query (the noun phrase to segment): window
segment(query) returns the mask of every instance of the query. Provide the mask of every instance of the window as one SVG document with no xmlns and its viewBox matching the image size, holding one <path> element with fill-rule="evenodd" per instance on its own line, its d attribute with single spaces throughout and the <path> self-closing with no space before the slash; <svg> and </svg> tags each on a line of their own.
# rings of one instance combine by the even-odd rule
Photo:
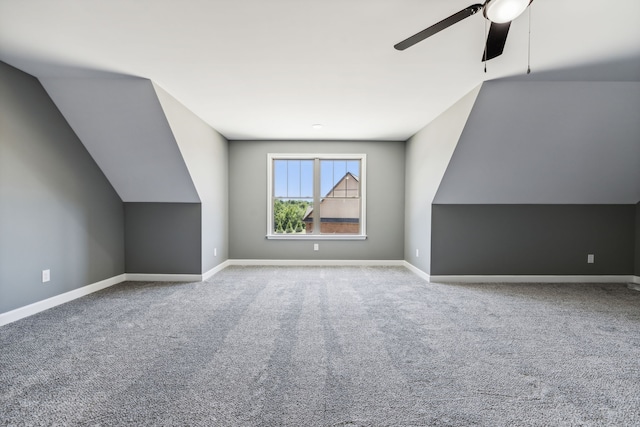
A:
<svg viewBox="0 0 640 427">
<path fill-rule="evenodd" d="M 365 224 L 365 154 L 348 155 L 268 154 L 268 206 L 267 237 L 275 239 L 366 239 Z"/>
</svg>

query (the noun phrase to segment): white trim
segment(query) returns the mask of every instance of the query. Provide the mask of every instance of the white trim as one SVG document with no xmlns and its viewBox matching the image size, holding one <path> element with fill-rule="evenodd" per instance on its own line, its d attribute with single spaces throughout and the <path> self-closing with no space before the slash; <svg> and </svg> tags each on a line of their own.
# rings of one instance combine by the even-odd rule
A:
<svg viewBox="0 0 640 427">
<path fill-rule="evenodd" d="M 431 280 L 431 276 L 427 273 L 419 269 L 410 263 L 406 261 L 404 261 L 404 266 L 415 274 L 417 275 L 428 282 L 432 281 Z"/>
<path fill-rule="evenodd" d="M 328 240 L 366 240 L 367 236 L 366 219 L 367 196 L 366 183 L 367 179 L 366 174 L 367 154 L 364 153 L 360 154 L 334 153 L 328 154 L 306 153 L 267 153 L 267 216 L 266 221 L 267 229 L 266 238 L 269 240 L 311 240 L 315 239 Z M 324 160 L 360 160 L 360 166 L 359 181 L 360 187 L 360 234 L 346 234 L 336 238 L 336 235 L 316 234 L 303 235 L 299 234 L 277 234 L 273 232 L 273 207 L 274 199 L 273 166 L 274 160 L 282 160 L 314 160 L 314 173 L 313 206 L 320 206 L 320 198 L 322 198 L 322 194 L 320 194 L 320 176 L 319 161 Z"/>
<path fill-rule="evenodd" d="M 130 273 L 126 273 L 126 281 L 145 281 L 176 282 L 198 282 L 202 281 L 203 274 L 148 274 Z"/>
<path fill-rule="evenodd" d="M 447 282 L 470 283 L 631 283 L 640 284 L 640 276 L 611 275 L 605 276 L 509 276 L 505 275 L 493 276 L 447 276 L 443 275 L 431 276 L 404 260 L 279 260 L 257 259 L 229 259 L 201 275 L 157 274 L 144 274 L 126 273 L 58 295 L 0 314 L 0 326 L 2 326 L 109 287 L 127 281 L 183 281 L 194 282 L 205 281 L 229 266 L 376 266 L 403 266 L 425 280 L 434 283 Z"/>
<path fill-rule="evenodd" d="M 230 265 L 230 264 L 229 260 L 226 260 L 210 270 L 204 273 L 203 273 L 201 281 L 205 281 L 209 279 Z"/>
<path fill-rule="evenodd" d="M 38 313 L 54 307 L 63 304 L 125 281 L 127 277 L 126 273 L 91 284 L 60 294 L 4 313 L 0 313 L 0 326 L 4 325 Z"/>
<path fill-rule="evenodd" d="M 630 281 L 633 276 L 621 275 L 604 275 L 582 276 L 558 275 L 455 275 L 431 275 L 431 282 L 436 283 L 533 283 L 626 283 Z"/>
<path fill-rule="evenodd" d="M 352 234 L 322 234 L 318 235 L 310 234 L 271 234 L 266 236 L 266 238 L 272 240 L 366 240 L 368 235 Z"/>
<path fill-rule="evenodd" d="M 405 266 L 405 260 L 315 260 L 287 260 L 265 259 L 230 259 L 228 265 L 235 266 Z"/>
</svg>

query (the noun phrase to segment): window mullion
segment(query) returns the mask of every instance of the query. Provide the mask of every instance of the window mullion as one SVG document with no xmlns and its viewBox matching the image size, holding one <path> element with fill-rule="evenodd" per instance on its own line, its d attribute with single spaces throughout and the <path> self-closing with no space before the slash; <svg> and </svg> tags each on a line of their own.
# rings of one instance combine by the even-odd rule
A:
<svg viewBox="0 0 640 427">
<path fill-rule="evenodd" d="M 314 211 L 313 220 L 313 234 L 320 234 L 321 221 L 320 220 L 320 194 L 321 190 L 320 173 L 320 161 L 319 157 L 314 159 L 313 190 L 313 207 Z"/>
</svg>

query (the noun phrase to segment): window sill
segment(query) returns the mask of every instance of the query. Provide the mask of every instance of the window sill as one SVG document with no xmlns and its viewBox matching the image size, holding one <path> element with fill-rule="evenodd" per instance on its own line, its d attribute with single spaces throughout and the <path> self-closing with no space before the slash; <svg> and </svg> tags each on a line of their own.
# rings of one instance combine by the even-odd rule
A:
<svg viewBox="0 0 640 427">
<path fill-rule="evenodd" d="M 366 240 L 368 235 L 345 235 L 347 234 L 339 235 L 324 234 L 322 235 L 308 235 L 304 234 L 296 235 L 291 235 L 269 234 L 265 236 L 269 240 L 288 240 L 292 241 L 299 240 L 317 240 L 315 241 L 324 240 Z"/>
</svg>

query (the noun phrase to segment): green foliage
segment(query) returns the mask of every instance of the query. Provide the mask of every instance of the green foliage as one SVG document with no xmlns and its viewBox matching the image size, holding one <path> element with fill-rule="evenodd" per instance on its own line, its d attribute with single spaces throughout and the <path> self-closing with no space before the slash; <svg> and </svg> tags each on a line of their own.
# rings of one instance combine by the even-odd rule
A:
<svg viewBox="0 0 640 427">
<path fill-rule="evenodd" d="M 304 233 L 306 226 L 303 220 L 304 215 L 310 205 L 308 201 L 290 200 L 285 201 L 281 200 L 276 200 L 274 203 L 274 229 L 275 233 Z"/>
</svg>

